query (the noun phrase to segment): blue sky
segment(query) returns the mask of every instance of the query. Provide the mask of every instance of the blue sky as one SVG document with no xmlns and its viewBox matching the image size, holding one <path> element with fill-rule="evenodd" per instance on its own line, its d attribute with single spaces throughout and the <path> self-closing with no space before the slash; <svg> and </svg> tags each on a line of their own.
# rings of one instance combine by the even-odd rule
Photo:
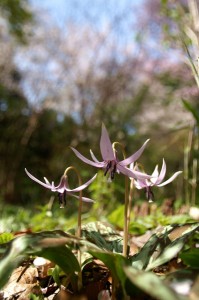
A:
<svg viewBox="0 0 199 300">
<path fill-rule="evenodd" d="M 42 12 L 42 10 L 51 17 L 53 22 L 64 30 L 66 30 L 66 23 L 70 22 L 74 23 L 79 26 L 84 26 L 87 24 L 93 28 L 100 32 L 105 28 L 110 25 L 112 30 L 112 33 L 121 45 L 132 43 L 135 36 L 135 32 L 133 28 L 133 23 L 136 18 L 136 9 L 140 7 L 144 0 L 76 0 L 29 0 L 33 7 Z"/>
<path fill-rule="evenodd" d="M 109 0 L 59 0 L 30 0 L 33 6 L 39 7 L 48 11 L 53 18 L 57 24 L 62 25 L 63 22 L 67 21 L 72 20 L 76 22 L 88 21 L 89 20 L 99 24 L 104 21 L 108 20 L 114 16 L 126 11 L 131 7 L 139 6 L 143 1 L 143 0 Z"/>
<path fill-rule="evenodd" d="M 107 30 L 109 37 L 106 47 L 106 40 L 102 45 L 101 50 L 102 56 L 110 55 L 121 60 L 124 58 L 123 53 L 124 49 L 128 49 L 133 53 L 137 51 L 134 42 L 135 31 L 133 28 L 132 24 L 136 17 L 134 6 L 139 6 L 143 0 L 29 0 L 35 10 L 36 14 L 39 13 L 39 21 L 36 26 L 44 26 L 44 33 L 48 41 L 48 28 L 53 27 L 53 23 L 60 26 L 60 31 L 64 38 L 68 28 L 67 23 L 75 23 L 76 32 L 81 35 L 81 28 L 91 28 L 90 32 L 93 32 L 94 35 L 99 32 L 103 32 L 103 28 L 105 28 L 104 32 L 106 32 L 107 25 L 110 25 Z M 26 53 L 27 59 L 26 61 L 23 56 L 18 58 L 23 60 L 23 64 L 19 63 L 22 70 L 25 63 L 30 67 L 24 67 L 24 74 L 29 74 L 29 76 L 25 75 L 24 86 L 26 85 L 27 96 L 31 102 L 35 102 L 35 98 L 41 98 L 45 96 L 45 87 L 44 89 L 41 83 L 49 80 L 52 81 L 48 76 L 53 72 L 49 71 L 49 66 L 52 66 L 52 60 L 48 63 L 47 59 L 52 59 L 50 55 L 46 55 L 44 59 L 39 59 L 40 63 L 35 65 L 34 57 L 39 55 L 42 50 L 42 44 L 35 50 L 30 49 L 29 56 Z M 40 77 L 41 73 L 45 75 L 40 82 L 40 86 L 31 81 L 33 77 Z M 53 91 L 59 89 L 56 82 L 60 82 L 60 78 L 53 80 L 53 85 L 50 85 Z M 79 59 L 85 63 L 84 55 L 80 56 L 82 52 L 80 50 Z M 110 49 L 112 41 L 117 47 Z M 88 49 L 87 50 L 89 54 L 91 44 L 87 45 Z M 43 48 L 45 53 L 46 46 L 44 38 L 44 43 Z M 66 40 L 70 40 L 70 36 L 68 35 Z M 35 69 L 35 75 L 31 72 Z M 109 48 L 110 53 L 106 53 Z M 32 52 L 34 56 L 30 56 Z M 88 58 L 88 65 L 90 61 Z M 84 36 L 82 33 L 82 39 Z M 78 65 L 80 69 L 82 68 Z"/>
</svg>

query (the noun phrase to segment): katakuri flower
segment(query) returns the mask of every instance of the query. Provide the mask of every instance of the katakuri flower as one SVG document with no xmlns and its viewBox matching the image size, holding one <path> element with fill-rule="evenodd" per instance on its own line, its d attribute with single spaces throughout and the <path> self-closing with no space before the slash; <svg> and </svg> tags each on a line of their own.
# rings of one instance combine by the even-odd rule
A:
<svg viewBox="0 0 199 300">
<path fill-rule="evenodd" d="M 158 167 L 158 165 L 157 164 L 150 178 L 148 179 L 140 179 L 134 180 L 135 187 L 138 189 L 143 189 L 143 187 L 146 191 L 146 196 L 149 202 L 152 202 L 154 198 L 154 195 L 152 191 L 152 186 L 162 187 L 163 186 L 168 184 L 174 180 L 178 175 L 182 173 L 182 171 L 179 171 L 173 174 L 170 178 L 163 182 L 161 181 L 163 181 L 166 174 L 166 164 L 164 160 L 163 158 L 162 168 L 159 174 Z M 136 169 L 139 170 L 139 168 Z M 133 167 L 132 165 L 131 168 Z"/>
<path fill-rule="evenodd" d="M 38 183 L 44 187 L 51 190 L 53 192 L 58 192 L 58 194 L 60 206 L 62 208 L 65 206 L 66 202 L 66 196 L 67 194 L 79 199 L 80 198 L 72 193 L 74 193 L 82 191 L 84 189 L 90 185 L 95 179 L 97 175 L 96 173 L 89 181 L 82 185 L 76 188 L 72 189 L 69 188 L 68 180 L 68 176 L 65 174 L 63 174 L 58 185 L 56 186 L 55 187 L 54 182 L 50 183 L 46 177 L 44 177 L 45 182 L 40 181 L 40 180 L 35 177 L 30 173 L 29 173 L 27 169 L 25 169 L 26 174 L 34 181 Z M 87 202 L 95 202 L 91 199 L 86 197 L 82 197 L 82 201 Z"/>
<path fill-rule="evenodd" d="M 123 160 L 119 161 L 116 156 L 115 150 L 114 152 L 107 130 L 103 123 L 102 125 L 102 130 L 100 142 L 100 147 L 101 153 L 103 160 L 102 162 L 98 161 L 92 151 L 91 152 L 91 156 L 93 160 L 88 159 L 82 155 L 79 151 L 72 147 L 71 148 L 78 158 L 85 162 L 86 163 L 95 167 L 104 169 L 105 170 L 104 175 L 108 174 L 110 179 L 114 179 L 114 176 L 116 172 L 121 173 L 131 178 L 149 179 L 151 177 L 150 176 L 134 170 L 130 170 L 127 166 L 136 161 L 141 155 L 145 148 L 147 143 L 148 143 L 149 139 L 145 142 L 139 150 L 129 157 Z"/>
</svg>

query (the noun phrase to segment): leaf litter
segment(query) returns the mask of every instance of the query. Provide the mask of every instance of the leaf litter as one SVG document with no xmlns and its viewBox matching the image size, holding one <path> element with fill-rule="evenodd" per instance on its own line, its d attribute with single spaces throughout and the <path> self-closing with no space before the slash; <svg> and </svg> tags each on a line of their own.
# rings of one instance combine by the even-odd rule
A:
<svg viewBox="0 0 199 300">
<path fill-rule="evenodd" d="M 165 226 L 159 226 L 155 229 L 147 231 L 144 235 L 130 237 L 129 258 L 125 258 L 121 255 L 122 247 L 122 235 L 106 223 L 92 222 L 82 226 L 82 238 L 78 239 L 69 232 L 59 230 L 34 233 L 24 233 L 5 242 L 0 245 L 0 250 L 2 254 L 0 262 L 0 269 L 4 268 L 3 277 L 0 273 L 1 292 L 0 299 L 70 299 L 111 299 L 113 279 L 116 290 L 115 299 L 125 299 L 125 294 L 129 295 L 130 299 L 143 299 L 144 295 L 152 299 L 164 300 L 163 294 L 169 296 L 167 299 L 195 299 L 199 298 L 197 286 L 199 270 L 198 265 L 194 268 L 195 262 L 198 258 L 198 233 L 199 223 L 187 223 L 182 225 L 178 224 Z M 87 256 L 82 255 L 82 289 L 78 292 L 77 281 L 77 274 L 80 267 L 76 255 L 79 248 L 83 253 L 87 252 Z M 160 293 L 148 287 L 150 284 L 159 286 Z"/>
</svg>

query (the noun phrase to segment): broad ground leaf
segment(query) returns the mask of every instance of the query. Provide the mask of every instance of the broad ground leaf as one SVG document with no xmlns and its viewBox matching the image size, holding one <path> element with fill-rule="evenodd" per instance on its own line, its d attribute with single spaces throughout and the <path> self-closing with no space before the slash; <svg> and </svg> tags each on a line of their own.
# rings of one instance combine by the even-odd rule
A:
<svg viewBox="0 0 199 300">
<path fill-rule="evenodd" d="M 199 270 L 199 248 L 191 248 L 193 249 L 189 249 L 189 250 L 184 252 L 180 254 L 180 257 L 184 263 L 185 264 L 193 268 L 198 268 Z"/>
<path fill-rule="evenodd" d="M 8 279 L 12 272 L 20 263 L 25 257 L 26 253 L 25 253 L 28 246 L 30 242 L 30 237 L 28 236 L 23 236 L 16 238 L 10 243 L 9 244 L 8 248 L 4 254 L 1 258 L 0 263 L 0 289 L 7 283 Z"/>
<path fill-rule="evenodd" d="M 77 276 L 76 272 L 80 272 L 81 269 L 78 261 L 76 257 L 68 247 L 64 245 L 65 246 L 52 247 L 44 248 L 40 251 L 35 253 L 36 255 L 41 256 L 53 262 L 57 265 L 63 270 L 66 275 L 70 276 L 70 281 L 74 289 L 78 288 L 77 287 Z"/>
<path fill-rule="evenodd" d="M 119 253 L 121 253 L 123 248 L 122 244 L 122 240 L 121 236 L 114 231 L 109 225 L 101 222 L 91 222 L 87 224 L 82 226 L 82 235 L 83 237 L 97 246 L 101 249 Z"/>
<path fill-rule="evenodd" d="M 147 272 L 138 270 L 134 268 L 127 266 L 128 267 L 124 267 L 124 271 L 129 280 L 136 286 L 141 290 L 143 291 L 149 296 L 159 300 L 178 300 L 183 299 L 176 293 L 166 284 L 157 276 L 151 272 Z"/>
<path fill-rule="evenodd" d="M 76 272 L 76 271 L 80 271 L 80 267 L 77 259 L 70 249 L 66 246 L 59 246 L 57 247 L 51 247 L 45 248 L 38 252 L 34 253 L 35 254 L 39 256 L 43 257 L 53 262 L 59 266 L 66 274 L 70 274 Z"/>
<path fill-rule="evenodd" d="M 198 269 L 190 268 L 186 268 L 184 269 L 180 269 L 167 275 L 165 279 L 164 278 L 164 282 L 168 285 L 175 291 L 181 295 L 182 295 L 186 296 L 191 295 L 191 299 L 199 299 L 199 291 L 198 286 L 199 280 Z"/>
<path fill-rule="evenodd" d="M 162 231 L 158 232 L 152 236 L 149 240 L 143 247 L 138 254 L 134 255 L 131 259 L 132 266 L 140 270 L 144 269 L 149 270 L 161 265 L 167 262 L 176 256 L 183 247 L 188 239 L 199 227 L 199 223 L 192 223 L 194 224 L 174 225 L 170 225 L 165 227 Z"/>
<path fill-rule="evenodd" d="M 178 239 L 178 240 L 173 242 L 166 247 L 164 249 L 158 257 L 156 259 L 155 255 L 151 257 L 151 261 L 150 259 L 148 266 L 146 268 L 146 270 L 150 270 L 164 264 L 174 258 L 180 251 L 183 248 L 184 244 L 184 240 L 182 239 Z"/>
<path fill-rule="evenodd" d="M 181 251 L 188 239 L 199 227 L 199 223 L 195 223 L 193 224 L 188 224 L 173 226 L 175 227 L 167 232 L 165 227 L 164 233 L 159 236 L 159 249 L 155 249 L 158 251 L 151 258 L 147 267 L 146 270 L 150 270 L 165 263 L 169 261 L 173 258 Z"/>
<path fill-rule="evenodd" d="M 107 266 L 111 273 L 115 284 L 118 285 L 118 284 L 122 286 L 123 292 L 125 295 L 125 288 L 126 276 L 123 269 L 124 266 L 129 265 L 129 263 L 128 259 L 119 254 L 109 252 L 95 251 L 90 251 L 90 252 L 92 255 L 100 260 Z"/>
<path fill-rule="evenodd" d="M 9 242 L 10 243 L 0 245 L 0 247 L 5 251 L 0 261 L 0 289 L 4 286 L 13 270 L 21 263 L 26 256 L 30 254 L 35 255 L 39 254 L 53 261 L 61 267 L 65 271 L 69 272 L 73 272 L 80 270 L 80 267 L 77 260 L 75 256 L 69 248 L 64 245 L 67 244 L 74 244 L 75 240 L 75 237 L 68 235 L 63 232 L 59 231 L 50 232 L 46 231 L 46 232 L 37 233 L 33 234 L 27 234 L 16 238 Z"/>
<path fill-rule="evenodd" d="M 154 252 L 159 242 L 158 236 L 155 234 L 154 234 L 139 252 L 133 256 L 130 260 L 132 264 L 132 266 L 140 270 L 145 269 L 149 262 L 151 256 Z"/>
</svg>

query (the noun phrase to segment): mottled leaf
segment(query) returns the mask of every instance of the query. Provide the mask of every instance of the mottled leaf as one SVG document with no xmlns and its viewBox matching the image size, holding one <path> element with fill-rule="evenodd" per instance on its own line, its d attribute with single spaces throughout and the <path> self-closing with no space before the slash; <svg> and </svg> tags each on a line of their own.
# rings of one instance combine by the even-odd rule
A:
<svg viewBox="0 0 199 300">
<path fill-rule="evenodd" d="M 155 234 L 154 234 L 139 252 L 132 257 L 131 257 L 130 261 L 131 261 L 133 267 L 138 269 L 140 270 L 145 269 L 148 264 L 152 254 L 153 254 L 159 242 L 159 239 L 157 235 Z"/>
<path fill-rule="evenodd" d="M 183 299 L 168 286 L 158 277 L 154 274 L 150 272 L 141 271 L 128 266 L 124 267 L 124 271 L 129 280 L 140 289 L 146 293 L 149 296 L 159 300 L 178 300 Z"/>
<path fill-rule="evenodd" d="M 96 245 L 101 249 L 107 250 L 109 251 L 122 253 L 122 247 L 123 249 L 122 242 L 122 237 L 118 234 L 107 224 L 100 222 L 91 222 L 87 224 L 82 226 L 82 237 L 86 238 L 89 241 Z"/>
<path fill-rule="evenodd" d="M 182 249 L 187 241 L 187 240 L 199 227 L 199 223 L 195 223 L 191 224 L 187 224 L 174 226 L 174 228 L 167 231 L 165 227 L 163 234 L 159 235 L 159 246 L 156 250 L 156 254 L 152 256 L 147 267 L 146 266 L 146 270 L 150 270 L 167 262 L 176 256 Z"/>
</svg>

